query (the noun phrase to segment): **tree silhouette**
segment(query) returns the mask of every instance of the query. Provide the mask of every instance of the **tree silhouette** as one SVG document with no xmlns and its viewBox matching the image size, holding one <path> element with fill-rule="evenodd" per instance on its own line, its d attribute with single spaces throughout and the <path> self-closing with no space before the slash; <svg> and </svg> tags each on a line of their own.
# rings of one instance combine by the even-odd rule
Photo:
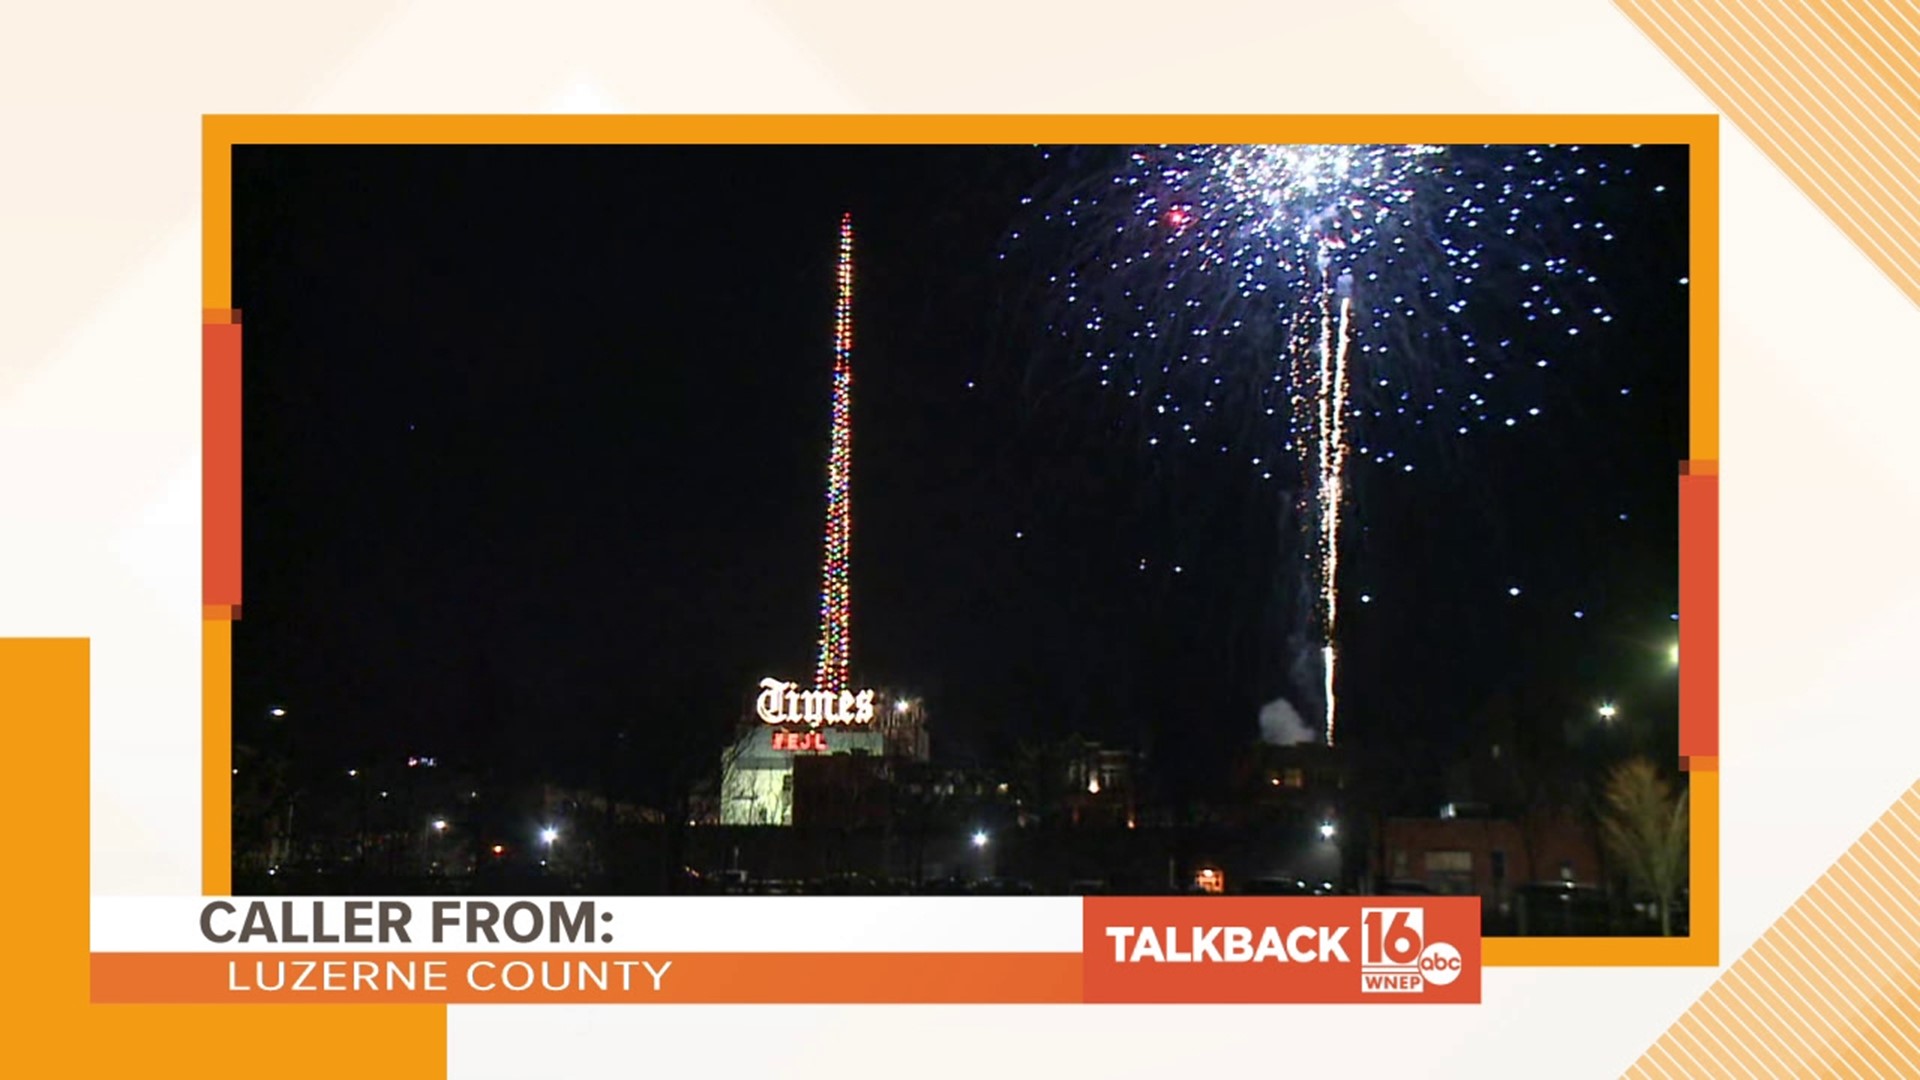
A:
<svg viewBox="0 0 1920 1080">
<path fill-rule="evenodd" d="M 1671 935 L 1671 902 L 1686 880 L 1689 821 L 1688 791 L 1676 793 L 1648 760 L 1636 757 L 1617 765 L 1607 777 L 1600 820 L 1601 838 L 1611 858 L 1624 870 L 1635 890 L 1652 896 L 1658 907 L 1662 936 Z"/>
<path fill-rule="evenodd" d="M 1066 740 L 1023 740 L 1015 747 L 1012 770 L 1013 793 L 1025 817 L 1035 820 L 1043 827 L 1056 827 L 1061 823 L 1057 814 L 1066 794 L 1066 778 L 1068 763 L 1079 746 L 1077 736 Z"/>
<path fill-rule="evenodd" d="M 236 864 L 253 873 L 284 859 L 291 859 L 290 813 L 295 795 L 287 756 L 268 745 L 236 741 L 233 748 L 232 811 L 232 848 Z"/>
</svg>

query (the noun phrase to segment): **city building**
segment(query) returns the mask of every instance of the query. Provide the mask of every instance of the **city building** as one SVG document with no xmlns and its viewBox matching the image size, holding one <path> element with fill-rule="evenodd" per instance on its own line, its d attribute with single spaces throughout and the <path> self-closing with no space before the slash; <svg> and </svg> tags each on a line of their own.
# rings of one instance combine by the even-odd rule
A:
<svg viewBox="0 0 1920 1080">
<path fill-rule="evenodd" d="M 751 715 L 741 722 L 735 740 L 723 750 L 717 822 L 728 825 L 791 825 L 795 822 L 796 768 L 803 761 L 825 757 L 865 759 L 869 764 L 840 766 L 846 776 L 860 770 L 878 770 L 877 762 L 927 762 L 931 755 L 926 721 L 927 711 L 923 699 L 876 693 L 874 722 L 864 727 L 826 727 L 804 730 L 782 725 L 770 725 Z M 844 775 L 838 772 L 817 775 Z"/>
<path fill-rule="evenodd" d="M 1376 880 L 1388 886 L 1414 887 L 1441 895 L 1479 895 L 1491 909 L 1504 909 L 1519 888 L 1533 884 L 1598 885 L 1603 879 L 1599 853 L 1589 831 L 1567 816 L 1533 815 L 1518 820 L 1462 814 L 1457 806 L 1453 814 L 1428 818 L 1387 818 L 1383 823 L 1377 853 L 1382 862 L 1374 868 Z"/>
<path fill-rule="evenodd" d="M 793 787 L 792 822 L 797 826 L 851 829 L 887 827 L 894 811 L 891 777 L 886 758 L 859 752 L 797 755 L 793 759 Z"/>
<path fill-rule="evenodd" d="M 1136 827 L 1139 807 L 1137 780 L 1140 762 L 1136 752 L 1099 743 L 1075 740 L 1071 743 L 1067 758 L 1065 799 L 1070 823 L 1076 826 Z"/>
<path fill-rule="evenodd" d="M 1340 821 L 1347 797 L 1350 764 L 1342 750 L 1316 742 L 1284 745 L 1262 742 L 1251 745 L 1239 760 L 1233 776 L 1231 806 L 1227 816 L 1243 823 L 1311 827 L 1316 829 L 1323 823 Z"/>
</svg>

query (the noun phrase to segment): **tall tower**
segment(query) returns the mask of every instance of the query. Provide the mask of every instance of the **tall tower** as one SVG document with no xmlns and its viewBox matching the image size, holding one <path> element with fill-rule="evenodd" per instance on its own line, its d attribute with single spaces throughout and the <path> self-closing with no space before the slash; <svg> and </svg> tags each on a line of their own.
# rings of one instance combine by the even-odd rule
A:
<svg viewBox="0 0 1920 1080">
<path fill-rule="evenodd" d="M 819 654 L 813 689 L 841 694 L 849 689 L 850 617 L 848 578 L 850 531 L 852 284 L 852 229 L 850 213 L 840 221 L 833 345 L 831 416 L 820 607 Z M 724 825 L 793 825 L 795 756 L 813 756 L 817 751 L 794 752 L 771 742 L 766 726 L 745 718 L 739 735 L 722 753 L 719 818 Z M 885 733 L 877 729 L 834 732 L 832 750 L 862 749 L 877 754 L 885 748 Z M 917 709 L 900 719 L 918 719 Z"/>
<path fill-rule="evenodd" d="M 833 338 L 834 357 L 832 379 L 831 430 L 823 552 L 818 664 L 814 688 L 838 692 L 847 689 L 850 652 L 850 620 L 848 578 L 851 520 L 850 514 L 851 444 L 852 251 L 853 235 L 850 214 L 844 214 L 840 223 L 836 303 Z"/>
</svg>

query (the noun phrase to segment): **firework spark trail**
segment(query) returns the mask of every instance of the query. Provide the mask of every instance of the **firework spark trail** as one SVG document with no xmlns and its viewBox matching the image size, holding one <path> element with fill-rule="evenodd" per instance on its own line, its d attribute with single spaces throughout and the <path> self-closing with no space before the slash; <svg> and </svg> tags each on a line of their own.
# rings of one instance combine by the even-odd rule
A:
<svg viewBox="0 0 1920 1080">
<path fill-rule="evenodd" d="M 1611 321 L 1588 270 L 1568 256 L 1585 240 L 1612 241 L 1612 231 L 1575 208 L 1582 190 L 1633 174 L 1617 160 L 1580 153 L 1582 148 L 1391 145 L 1137 146 L 1099 184 L 1054 203 L 1042 221 L 1072 232 L 1067 266 L 1054 277 L 1067 305 L 1054 329 L 1075 342 L 1098 383 L 1139 402 L 1151 445 L 1200 449 L 1209 419 L 1280 417 L 1281 429 L 1252 433 L 1252 462 L 1263 481 L 1289 482 L 1279 461 L 1295 457 L 1313 597 L 1310 617 L 1321 643 L 1326 742 L 1335 737 L 1334 675 L 1341 545 L 1350 456 L 1406 474 L 1415 470 L 1393 441 L 1425 432 L 1461 435 L 1491 426 L 1514 427 L 1543 412 L 1511 397 L 1533 393 L 1553 361 L 1554 342 Z"/>
<path fill-rule="evenodd" d="M 1316 577 L 1321 608 L 1324 711 L 1323 737 L 1328 746 L 1335 744 L 1336 706 L 1333 646 L 1337 633 L 1340 528 L 1344 512 L 1344 479 L 1348 450 L 1346 422 L 1350 384 L 1348 362 L 1351 341 L 1352 301 L 1345 283 L 1338 290 L 1324 289 L 1320 301 L 1320 326 L 1314 352 L 1318 362 L 1313 394 L 1304 400 L 1313 403 L 1313 441 L 1316 463 L 1312 477 L 1317 543 L 1315 551 Z"/>
<path fill-rule="evenodd" d="M 1322 451 L 1322 471 L 1319 478 L 1321 510 L 1320 525 L 1322 537 L 1320 561 L 1320 586 L 1324 602 L 1326 646 L 1323 651 L 1325 687 L 1325 743 L 1331 747 L 1335 741 L 1336 703 L 1334 669 L 1338 597 L 1339 533 L 1344 510 L 1344 474 L 1348 448 L 1345 424 L 1349 383 L 1347 367 L 1352 306 L 1351 297 L 1340 297 L 1330 385 L 1322 397 L 1327 403 L 1321 414 L 1331 420 L 1319 440 Z"/>
<path fill-rule="evenodd" d="M 1333 393 L 1333 365 L 1331 300 L 1323 291 L 1320 301 L 1319 333 L 1317 343 L 1318 370 L 1313 399 L 1316 404 L 1314 439 L 1317 461 L 1314 477 L 1314 498 L 1317 504 L 1318 543 L 1316 554 L 1318 586 L 1324 606 L 1323 618 L 1324 738 L 1329 747 L 1334 742 L 1335 702 L 1334 656 L 1336 596 L 1333 564 L 1337 532 L 1333 525 L 1339 510 L 1330 481 L 1335 450 L 1331 432 L 1337 412 Z"/>
</svg>

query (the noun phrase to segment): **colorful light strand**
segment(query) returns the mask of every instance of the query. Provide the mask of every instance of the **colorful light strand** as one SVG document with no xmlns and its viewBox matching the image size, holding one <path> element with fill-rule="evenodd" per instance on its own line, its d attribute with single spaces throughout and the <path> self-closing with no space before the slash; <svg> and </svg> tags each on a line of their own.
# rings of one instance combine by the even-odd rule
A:
<svg viewBox="0 0 1920 1080">
<path fill-rule="evenodd" d="M 848 579 L 851 522 L 850 505 L 851 436 L 852 260 L 853 233 L 850 214 L 843 214 L 840 226 L 834 340 L 830 445 L 820 613 L 819 655 L 814 688 L 839 692 L 847 687 L 850 655 L 850 613 Z"/>
</svg>

